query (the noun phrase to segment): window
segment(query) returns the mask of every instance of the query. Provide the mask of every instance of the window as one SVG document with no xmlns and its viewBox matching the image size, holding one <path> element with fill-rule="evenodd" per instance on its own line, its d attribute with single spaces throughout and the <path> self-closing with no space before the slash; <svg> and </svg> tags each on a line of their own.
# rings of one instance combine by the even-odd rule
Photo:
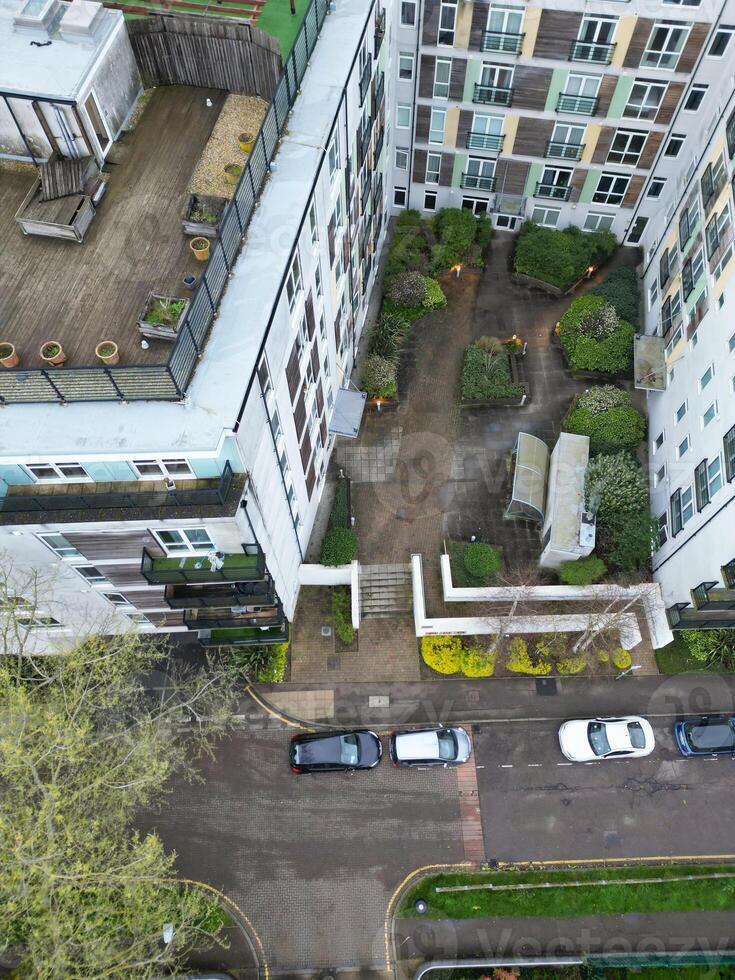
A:
<svg viewBox="0 0 735 980">
<path fill-rule="evenodd" d="M 486 159 L 469 157 L 467 161 L 467 169 L 463 175 L 463 186 L 470 188 L 492 191 L 494 186 L 494 181 L 495 161 Z"/>
<path fill-rule="evenodd" d="M 405 26 L 412 27 L 416 26 L 416 0 L 401 0 L 400 11 L 400 25 Z"/>
<path fill-rule="evenodd" d="M 710 500 L 720 490 L 723 484 L 722 477 L 721 460 L 719 454 L 715 459 L 710 461 L 707 466 L 707 473 L 708 489 Z"/>
<path fill-rule="evenodd" d="M 137 473 L 139 479 L 163 479 L 167 477 L 193 477 L 194 474 L 187 460 L 183 458 L 164 458 L 152 460 L 133 460 L 132 464 Z"/>
<path fill-rule="evenodd" d="M 293 311 L 299 296 L 301 289 L 301 276 L 300 261 L 298 251 L 295 251 L 286 279 L 286 287 L 289 309 Z"/>
<path fill-rule="evenodd" d="M 682 251 L 691 237 L 699 220 L 699 207 L 697 197 L 695 195 L 681 213 L 679 220 L 679 244 Z"/>
<path fill-rule="evenodd" d="M 91 585 L 103 585 L 108 586 L 112 584 L 100 570 L 91 564 L 70 566 Z"/>
<path fill-rule="evenodd" d="M 707 53 L 709 57 L 722 57 L 724 54 L 732 36 L 732 30 L 722 29 L 716 31 L 709 49 Z"/>
<path fill-rule="evenodd" d="M 654 487 L 657 487 L 664 481 L 666 473 L 666 466 L 664 463 L 654 474 Z"/>
<path fill-rule="evenodd" d="M 687 413 L 688 407 L 688 403 L 686 400 L 680 404 L 675 413 L 675 424 L 677 424 L 684 418 Z"/>
<path fill-rule="evenodd" d="M 663 430 L 657 436 L 654 441 L 653 448 L 653 452 L 655 453 L 662 447 L 665 440 L 665 434 Z"/>
<path fill-rule="evenodd" d="M 690 441 L 688 433 L 680 442 L 677 448 L 677 459 L 681 459 L 688 451 L 690 447 Z"/>
<path fill-rule="evenodd" d="M 595 75 L 587 75 L 576 73 L 570 73 L 568 74 L 563 95 L 572 96 L 577 96 L 582 98 L 595 99 L 598 95 L 601 78 Z"/>
<path fill-rule="evenodd" d="M 648 217 L 640 216 L 635 219 L 627 239 L 629 244 L 638 244 L 644 232 L 649 220 Z"/>
<path fill-rule="evenodd" d="M 428 153 L 427 157 L 425 179 L 426 184 L 438 184 L 439 180 L 441 164 L 441 154 L 437 153 Z"/>
<path fill-rule="evenodd" d="M 132 604 L 122 593 L 116 592 L 106 592 L 101 594 L 112 604 L 116 606 L 127 606 Z"/>
<path fill-rule="evenodd" d="M 513 81 L 513 68 L 511 67 L 484 62 L 481 69 L 480 84 L 485 91 L 482 101 L 496 102 L 500 104 L 510 105 L 510 98 Z"/>
<path fill-rule="evenodd" d="M 648 296 L 648 308 L 649 312 L 652 309 L 658 298 L 658 278 L 656 277 L 652 282 L 649 287 Z"/>
<path fill-rule="evenodd" d="M 83 557 L 81 553 L 62 535 L 57 533 L 39 533 L 36 537 L 59 557 L 63 559 L 74 559 Z"/>
<path fill-rule="evenodd" d="M 731 354 L 735 349 L 735 333 L 730 336 L 728 343 L 729 351 Z"/>
<path fill-rule="evenodd" d="M 608 18 L 598 15 L 584 15 L 578 33 L 577 40 L 584 43 L 575 45 L 574 57 L 592 61 L 604 60 L 593 46 L 598 45 L 611 45 L 618 19 L 612 17 Z"/>
<path fill-rule="evenodd" d="M 709 384 L 712 380 L 714 376 L 714 364 L 710 364 L 699 380 L 699 388 L 700 392 L 704 390 Z"/>
<path fill-rule="evenodd" d="M 59 628 L 63 625 L 53 617 L 35 613 L 30 616 L 16 616 L 16 622 L 20 625 L 28 629 L 50 629 Z"/>
<path fill-rule="evenodd" d="M 698 249 L 694 256 L 685 261 L 682 271 L 682 287 L 685 301 L 690 296 L 704 270 L 704 262 L 702 249 Z"/>
<path fill-rule="evenodd" d="M 662 253 L 659 262 L 659 279 L 661 290 L 665 288 L 671 278 L 676 261 L 676 253 L 673 247 L 670 249 L 665 249 Z"/>
<path fill-rule="evenodd" d="M 437 58 L 435 61 L 435 67 L 433 89 L 433 97 L 438 98 L 449 98 L 449 88 L 451 68 L 452 63 L 450 59 L 443 59 Z"/>
<path fill-rule="evenodd" d="M 704 203 L 706 207 L 710 201 L 719 191 L 724 184 L 725 170 L 725 164 L 721 154 L 715 162 L 708 165 L 703 173 L 700 183 Z"/>
<path fill-rule="evenodd" d="M 535 223 L 549 227 L 556 227 L 561 213 L 560 209 L 549 208 L 541 206 L 536 206 L 533 210 L 531 220 Z"/>
<path fill-rule="evenodd" d="M 671 70 L 675 70 L 682 50 L 689 32 L 689 26 L 679 25 L 675 22 L 664 21 L 654 24 L 641 60 L 641 65 L 647 67 Z"/>
<path fill-rule="evenodd" d="M 145 626 L 152 626 L 154 625 L 149 618 L 145 615 L 141 613 L 132 613 L 127 616 L 130 620 L 138 625 Z"/>
<path fill-rule="evenodd" d="M 401 208 L 405 208 L 406 204 L 406 187 L 395 186 L 393 194 L 393 203 L 395 207 Z"/>
<path fill-rule="evenodd" d="M 437 196 L 436 192 L 430 192 L 426 191 L 424 197 L 424 210 L 431 211 L 436 210 Z"/>
<path fill-rule="evenodd" d="M 713 216 L 706 226 L 705 233 L 705 237 L 707 245 L 708 256 L 711 260 L 713 255 L 720 245 L 724 241 L 730 230 L 730 213 L 727 204 L 720 213 Z"/>
<path fill-rule="evenodd" d="M 715 401 L 705 411 L 702 416 L 702 429 L 706 428 L 717 416 L 717 402 Z"/>
<path fill-rule="evenodd" d="M 407 170 L 408 168 L 409 151 L 403 148 L 395 148 L 395 165 L 396 169 Z"/>
<path fill-rule="evenodd" d="M 35 482 L 80 481 L 90 481 L 90 477 L 84 467 L 79 462 L 63 462 L 57 463 L 45 462 L 34 464 L 25 464 L 25 469 Z"/>
<path fill-rule="evenodd" d="M 666 182 L 664 178 L 653 178 L 650 183 L 645 196 L 656 199 L 659 198 L 664 188 Z"/>
<path fill-rule="evenodd" d="M 571 187 L 572 170 L 561 168 L 545 166 L 543 170 L 538 184 L 535 191 L 535 196 L 551 197 L 562 200 L 567 200 Z"/>
<path fill-rule="evenodd" d="M 409 81 L 413 80 L 414 68 L 414 57 L 413 53 L 400 53 L 398 61 L 398 75 L 399 79 Z"/>
<path fill-rule="evenodd" d="M 610 148 L 606 162 L 635 167 L 638 162 L 646 141 L 647 133 L 634 132 L 623 130 L 618 130 L 615 135 Z"/>
<path fill-rule="evenodd" d="M 206 529 L 201 528 L 181 529 L 156 529 L 152 532 L 166 552 L 170 554 L 209 551 L 214 550 L 214 544 Z"/>
<path fill-rule="evenodd" d="M 469 210 L 476 216 L 483 215 L 487 215 L 488 211 L 488 199 L 478 199 L 467 197 L 462 197 L 461 204 L 462 209 Z"/>
<path fill-rule="evenodd" d="M 630 181 L 630 176 L 624 175 L 606 174 L 604 173 L 600 176 L 597 188 L 593 196 L 593 202 L 596 203 L 612 205 L 619 205 L 622 203 Z"/>
<path fill-rule="evenodd" d="M 676 324 L 677 328 L 674 337 L 670 340 L 666 350 L 667 358 L 681 339 L 681 299 L 679 291 L 677 289 L 671 296 L 667 297 L 662 306 L 662 331 L 665 336 Z"/>
<path fill-rule="evenodd" d="M 635 81 L 632 87 L 628 102 L 623 111 L 623 117 L 630 118 L 653 120 L 657 113 L 667 87 L 666 83 L 656 83 L 640 81 Z"/>
<path fill-rule="evenodd" d="M 656 545 L 659 550 L 666 543 L 667 539 L 668 514 L 665 510 L 657 519 L 658 528 Z"/>
<path fill-rule="evenodd" d="M 446 115 L 446 109 L 440 109 L 432 108 L 431 112 L 429 133 L 428 142 L 440 144 L 444 142 L 444 131 Z"/>
<path fill-rule="evenodd" d="M 586 217 L 583 225 L 584 229 L 589 231 L 606 230 L 611 230 L 614 220 L 614 215 L 610 214 L 601 214 L 589 212 Z"/>
<path fill-rule="evenodd" d="M 323 287 L 321 269 L 318 259 L 314 267 L 315 295 L 318 301 L 323 295 Z"/>
<path fill-rule="evenodd" d="M 333 180 L 340 167 L 339 138 L 336 133 L 329 144 L 328 155 L 328 163 L 330 178 Z"/>
<path fill-rule="evenodd" d="M 671 497 L 670 503 L 672 536 L 676 536 L 693 516 L 694 511 L 692 487 L 690 486 L 683 490 L 677 490 Z"/>
<path fill-rule="evenodd" d="M 701 0 L 663 0 L 663 3 L 669 5 L 681 6 L 690 7 L 697 7 L 701 4 Z"/>
<path fill-rule="evenodd" d="M 694 112 L 698 111 L 704 99 L 705 94 L 709 85 L 699 84 L 694 84 L 689 91 L 682 107 L 684 111 Z"/>
<path fill-rule="evenodd" d="M 725 434 L 723 441 L 723 447 L 725 462 L 726 478 L 729 483 L 735 478 L 735 425 Z"/>
<path fill-rule="evenodd" d="M 495 50 L 514 54 L 519 52 L 523 19 L 523 9 L 494 3 L 489 7 L 483 46 L 483 50 Z"/>
<path fill-rule="evenodd" d="M 440 6 L 439 23 L 437 42 L 438 45 L 450 46 L 454 45 L 456 14 L 457 12 L 457 6 L 456 2 L 447 2 L 443 0 Z"/>
<path fill-rule="evenodd" d="M 664 156 L 671 158 L 676 158 L 678 155 L 685 141 L 685 136 L 680 134 L 673 134 L 669 139 L 664 150 Z"/>
<path fill-rule="evenodd" d="M 411 123 L 411 105 L 398 103 L 396 109 L 396 128 L 401 129 L 410 129 Z"/>
</svg>

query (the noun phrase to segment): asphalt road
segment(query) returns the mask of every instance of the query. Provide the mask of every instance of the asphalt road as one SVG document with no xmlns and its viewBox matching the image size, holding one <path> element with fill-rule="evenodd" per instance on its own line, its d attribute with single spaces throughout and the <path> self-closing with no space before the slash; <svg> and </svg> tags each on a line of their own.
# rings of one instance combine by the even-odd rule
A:
<svg viewBox="0 0 735 980">
<path fill-rule="evenodd" d="M 588 764 L 568 763 L 558 747 L 558 721 L 521 722 L 480 726 L 474 737 L 478 782 L 487 860 L 519 861 L 666 856 L 724 855 L 735 853 L 730 821 L 724 815 L 732 813 L 735 802 L 735 761 L 729 756 L 686 759 L 675 748 L 671 730 L 673 718 L 651 718 L 656 738 L 655 752 L 643 759 L 602 761 Z"/>
</svg>

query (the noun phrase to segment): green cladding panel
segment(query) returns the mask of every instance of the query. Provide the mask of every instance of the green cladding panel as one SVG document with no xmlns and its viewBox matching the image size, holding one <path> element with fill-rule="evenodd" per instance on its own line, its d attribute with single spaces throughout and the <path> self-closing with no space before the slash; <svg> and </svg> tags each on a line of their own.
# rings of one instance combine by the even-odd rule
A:
<svg viewBox="0 0 735 980">
<path fill-rule="evenodd" d="M 454 187 L 460 187 L 462 174 L 466 171 L 466 166 L 468 155 L 463 153 L 456 153 L 454 159 L 453 171 L 451 185 Z"/>
<path fill-rule="evenodd" d="M 566 83 L 567 77 L 569 73 L 567 69 L 554 69 L 550 84 L 544 111 L 551 112 L 555 112 L 559 94 L 564 90 Z"/>
<path fill-rule="evenodd" d="M 621 118 L 625 107 L 628 102 L 634 81 L 634 77 L 625 75 L 620 77 L 613 94 L 608 112 L 608 118 Z"/>
<path fill-rule="evenodd" d="M 540 163 L 534 163 L 530 166 L 525 186 L 524 193 L 527 197 L 533 196 L 536 184 L 540 179 L 544 165 Z"/>
<path fill-rule="evenodd" d="M 477 59 L 471 58 L 467 60 L 467 64 L 464 87 L 463 102 L 472 102 L 474 94 L 474 87 L 480 80 L 482 68 L 482 62 Z"/>
<path fill-rule="evenodd" d="M 580 203 L 591 203 L 593 195 L 597 187 L 600 178 L 601 170 L 597 169 L 591 169 L 588 173 L 580 195 Z"/>
</svg>

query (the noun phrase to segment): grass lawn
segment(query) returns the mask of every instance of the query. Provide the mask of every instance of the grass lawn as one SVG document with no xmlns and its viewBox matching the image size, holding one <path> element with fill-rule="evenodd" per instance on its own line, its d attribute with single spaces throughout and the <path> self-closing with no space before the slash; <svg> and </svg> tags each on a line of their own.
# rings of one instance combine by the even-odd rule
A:
<svg viewBox="0 0 735 980">
<path fill-rule="evenodd" d="M 504 916 L 539 916 L 566 917 L 596 914 L 615 914 L 700 910 L 735 910 L 735 879 L 706 879 L 701 876 L 718 872 L 735 874 L 735 866 L 688 865 L 682 866 L 607 868 L 558 871 L 522 872 L 518 871 L 465 874 L 441 874 L 429 877 L 409 891 L 402 901 L 397 914 L 401 917 L 416 917 L 413 905 L 418 898 L 425 898 L 429 907 L 425 917 L 457 919 Z M 509 884 L 637 879 L 668 878 L 684 875 L 699 876 L 700 880 L 653 882 L 649 884 L 612 884 L 589 887 L 559 888 L 550 887 L 525 891 L 493 891 L 485 889 L 462 892 L 436 892 L 434 888 L 477 883 L 503 885 Z"/>
<path fill-rule="evenodd" d="M 273 635 L 281 637 L 284 631 L 283 627 L 278 626 L 266 629 L 262 629 L 258 627 L 249 627 L 217 628 L 211 630 L 211 640 L 213 644 L 218 643 L 224 645 L 236 643 L 238 640 L 253 639 L 257 639 L 266 644 Z"/>
<path fill-rule="evenodd" d="M 281 48 L 281 52 L 284 59 L 290 51 L 299 28 L 309 4 L 309 0 L 295 0 L 296 15 L 292 15 L 290 11 L 290 0 L 266 0 L 266 4 L 262 9 L 256 27 L 267 32 L 279 40 Z"/>
<path fill-rule="evenodd" d="M 660 673 L 665 674 L 675 674 L 691 672 L 715 672 L 704 663 L 693 657 L 683 638 L 675 633 L 675 640 L 665 647 L 655 651 L 657 665 Z"/>
</svg>

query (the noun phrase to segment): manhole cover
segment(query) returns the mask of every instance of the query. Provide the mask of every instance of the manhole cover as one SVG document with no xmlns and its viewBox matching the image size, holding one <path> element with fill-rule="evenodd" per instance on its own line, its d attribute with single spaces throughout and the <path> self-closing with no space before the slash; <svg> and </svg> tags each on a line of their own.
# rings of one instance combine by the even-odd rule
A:
<svg viewBox="0 0 735 980">
<path fill-rule="evenodd" d="M 467 693 L 467 697 L 468 703 L 473 704 L 479 703 L 480 697 L 479 690 L 469 690 Z"/>
<path fill-rule="evenodd" d="M 341 668 L 341 656 L 335 656 L 327 659 L 327 669 L 331 671 L 338 670 Z"/>
<path fill-rule="evenodd" d="M 545 696 L 552 696 L 557 694 L 557 682 L 555 678 L 538 678 L 536 681 L 536 689 L 538 695 Z"/>
<path fill-rule="evenodd" d="M 332 627 L 328 625 L 322 625 L 320 631 L 322 637 L 331 637 L 332 633 Z"/>
</svg>

